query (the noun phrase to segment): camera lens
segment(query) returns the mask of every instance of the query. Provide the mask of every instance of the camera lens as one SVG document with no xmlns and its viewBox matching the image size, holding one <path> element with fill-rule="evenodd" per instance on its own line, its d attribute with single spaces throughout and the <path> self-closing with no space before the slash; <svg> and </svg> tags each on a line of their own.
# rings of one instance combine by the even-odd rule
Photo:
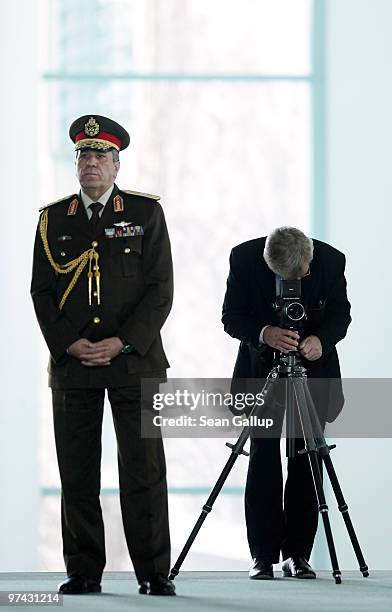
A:
<svg viewBox="0 0 392 612">
<path fill-rule="evenodd" d="M 299 302 L 293 302 L 287 306 L 286 314 L 289 319 L 293 321 L 299 321 L 303 318 L 305 314 L 305 310 L 303 305 Z"/>
</svg>

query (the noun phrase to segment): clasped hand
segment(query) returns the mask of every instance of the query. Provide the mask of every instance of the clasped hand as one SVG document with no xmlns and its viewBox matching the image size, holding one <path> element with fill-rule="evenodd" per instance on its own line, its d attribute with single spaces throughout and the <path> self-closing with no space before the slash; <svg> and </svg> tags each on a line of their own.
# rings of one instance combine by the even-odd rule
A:
<svg viewBox="0 0 392 612">
<path fill-rule="evenodd" d="M 92 342 L 86 339 L 82 338 L 73 343 L 67 350 L 68 354 L 80 360 L 82 364 L 88 367 L 111 365 L 111 360 L 121 353 L 123 346 L 123 342 L 117 337 L 112 337 L 96 342 Z"/>
<path fill-rule="evenodd" d="M 268 345 L 286 354 L 290 351 L 298 350 L 304 358 L 310 361 L 314 361 L 318 359 L 322 356 L 322 347 L 320 339 L 317 336 L 311 335 L 307 337 L 299 344 L 299 334 L 297 331 L 284 329 L 276 326 L 269 326 L 264 330 L 263 341 Z"/>
</svg>

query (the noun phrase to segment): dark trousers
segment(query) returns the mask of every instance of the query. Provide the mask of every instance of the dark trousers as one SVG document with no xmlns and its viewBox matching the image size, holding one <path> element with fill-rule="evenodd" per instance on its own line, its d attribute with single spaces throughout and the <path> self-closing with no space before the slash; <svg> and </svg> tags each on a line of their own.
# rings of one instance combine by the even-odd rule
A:
<svg viewBox="0 0 392 612">
<path fill-rule="evenodd" d="M 61 517 L 62 521 L 63 551 L 67 574 L 81 573 L 100 582 L 105 563 L 104 526 L 99 498 L 100 492 L 101 436 L 105 389 L 52 389 L 55 436 L 62 491 Z M 117 441 L 120 497 L 123 524 L 129 553 L 139 582 L 157 573 L 168 575 L 170 564 L 170 542 L 168 520 L 166 470 L 162 438 L 148 439 L 140 437 L 140 387 L 126 387 L 107 390 L 112 411 Z"/>
<path fill-rule="evenodd" d="M 308 456 L 300 455 L 288 459 L 288 474 L 283 494 L 283 481 L 279 437 L 273 438 L 253 438 L 251 442 L 250 459 L 245 494 L 245 508 L 248 540 L 252 558 L 268 559 L 273 563 L 278 563 L 281 550 L 283 559 L 295 555 L 299 555 L 309 560 L 317 528 L 318 518 L 318 506 Z M 304 439 L 295 439 L 296 451 L 304 447 Z"/>
</svg>

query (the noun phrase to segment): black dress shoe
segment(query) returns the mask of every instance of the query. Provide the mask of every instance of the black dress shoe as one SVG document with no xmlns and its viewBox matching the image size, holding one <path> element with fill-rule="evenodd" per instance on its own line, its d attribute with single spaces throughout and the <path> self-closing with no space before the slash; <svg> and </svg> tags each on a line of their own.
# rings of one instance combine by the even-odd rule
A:
<svg viewBox="0 0 392 612">
<path fill-rule="evenodd" d="M 255 580 L 264 580 L 273 579 L 274 577 L 273 571 L 273 567 L 272 563 L 268 560 L 255 558 L 253 566 L 249 569 L 249 578 Z"/>
<path fill-rule="evenodd" d="M 63 582 L 58 586 L 58 592 L 66 595 L 71 594 L 77 594 L 96 593 L 101 592 L 101 585 L 97 581 L 93 580 L 81 575 L 74 575 L 69 577 Z"/>
<path fill-rule="evenodd" d="M 290 557 L 283 563 L 282 567 L 283 577 L 291 577 L 305 579 L 316 579 L 316 574 L 305 558 L 297 556 L 293 556 L 295 557 Z"/>
<path fill-rule="evenodd" d="M 148 580 L 144 580 L 140 582 L 139 587 L 139 593 L 142 594 L 156 595 L 167 596 L 176 596 L 175 587 L 172 581 L 159 573 Z"/>
<path fill-rule="evenodd" d="M 139 591 L 138 589 L 139 594 L 148 594 L 149 592 L 149 582 L 147 581 L 141 581 L 139 584 Z"/>
</svg>

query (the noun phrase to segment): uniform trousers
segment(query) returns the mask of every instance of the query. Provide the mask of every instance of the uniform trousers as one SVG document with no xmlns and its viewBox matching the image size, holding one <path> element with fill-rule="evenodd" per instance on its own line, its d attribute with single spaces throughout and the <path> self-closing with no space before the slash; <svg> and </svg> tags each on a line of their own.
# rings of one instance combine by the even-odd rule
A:
<svg viewBox="0 0 392 612">
<path fill-rule="evenodd" d="M 268 560 L 272 563 L 278 563 L 281 551 L 283 559 L 297 555 L 309 560 L 317 529 L 318 519 L 318 503 L 308 456 L 297 452 L 305 447 L 304 438 L 295 437 L 295 456 L 287 458 L 287 478 L 283 492 L 283 479 L 281 457 L 280 438 L 284 415 L 284 405 L 280 402 L 273 403 L 268 416 L 272 417 L 274 422 L 273 427 L 267 435 L 275 437 L 252 437 L 251 442 L 249 463 L 245 493 L 245 511 L 248 541 L 252 558 Z M 319 457 L 320 472 L 322 473 L 322 462 Z"/>
<path fill-rule="evenodd" d="M 54 423 L 56 446 L 62 489 L 61 514 L 64 559 L 68 575 L 82 574 L 99 582 L 106 562 L 103 521 L 99 497 L 100 491 L 101 437 L 105 389 L 101 388 L 87 389 L 52 389 Z M 106 389 L 111 406 L 117 442 L 120 498 L 123 525 L 128 549 L 138 581 L 146 580 L 158 573 L 168 576 L 170 565 L 170 541 L 168 519 L 166 469 L 162 438 L 147 439 L 141 437 L 140 386 Z"/>
</svg>

